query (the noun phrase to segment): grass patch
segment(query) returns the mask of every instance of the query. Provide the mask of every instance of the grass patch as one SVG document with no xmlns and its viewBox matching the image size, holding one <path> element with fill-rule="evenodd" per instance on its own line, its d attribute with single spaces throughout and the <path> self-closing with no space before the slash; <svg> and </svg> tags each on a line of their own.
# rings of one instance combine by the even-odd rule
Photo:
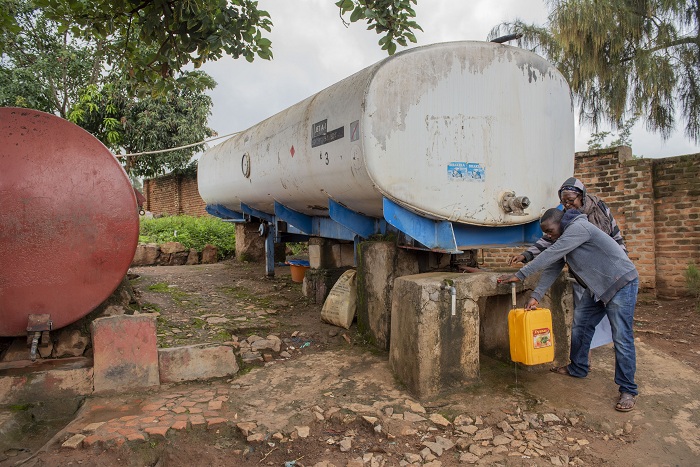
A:
<svg viewBox="0 0 700 467">
<path fill-rule="evenodd" d="M 140 221 L 139 241 L 145 243 L 155 243 L 160 244 L 173 241 L 180 242 L 183 246 L 201 251 L 207 243 L 217 247 L 219 258 L 229 257 L 235 250 L 235 225 L 210 216 L 198 217 L 182 215 L 179 216 L 167 216 L 153 219 L 143 218 Z"/>
<path fill-rule="evenodd" d="M 700 311 L 700 270 L 694 263 L 690 262 L 685 272 L 686 283 L 689 293 L 697 300 L 696 309 L 698 311 Z"/>
<path fill-rule="evenodd" d="M 269 308 L 273 308 L 272 302 L 269 298 L 261 297 L 252 293 L 243 287 L 232 286 L 228 287 L 223 287 L 219 289 L 228 295 L 230 295 L 239 300 L 252 302 L 254 304 L 261 307 Z"/>
<path fill-rule="evenodd" d="M 150 291 L 158 293 L 165 293 L 170 294 L 173 300 L 181 304 L 188 296 L 188 294 L 164 282 L 160 282 L 148 286 L 147 289 Z"/>
<path fill-rule="evenodd" d="M 153 284 L 149 286 L 148 287 L 149 292 L 150 291 L 162 293 L 166 293 L 170 292 L 170 289 L 168 284 L 163 282 L 159 283 Z"/>
<path fill-rule="evenodd" d="M 219 341 L 223 342 L 231 340 L 231 333 L 228 332 L 224 330 L 219 330 L 213 337 L 213 339 Z"/>
<path fill-rule="evenodd" d="M 202 329 L 205 327 L 206 323 L 206 321 L 202 319 L 198 318 L 193 318 L 192 320 L 192 324 L 190 325 L 196 329 Z"/>
<path fill-rule="evenodd" d="M 159 305 L 152 303 L 146 302 L 142 304 L 142 309 L 144 313 L 160 313 L 161 311 L 161 307 L 160 309 Z"/>
<path fill-rule="evenodd" d="M 14 404 L 16 405 L 11 405 L 9 406 L 9 410 L 13 412 L 22 412 L 27 411 L 32 408 L 35 407 L 31 404 Z"/>
</svg>

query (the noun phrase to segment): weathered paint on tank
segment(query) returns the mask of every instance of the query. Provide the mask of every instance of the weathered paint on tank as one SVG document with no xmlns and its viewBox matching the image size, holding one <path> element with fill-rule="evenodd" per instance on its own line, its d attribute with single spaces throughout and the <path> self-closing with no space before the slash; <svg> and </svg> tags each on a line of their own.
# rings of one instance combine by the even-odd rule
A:
<svg viewBox="0 0 700 467">
<path fill-rule="evenodd" d="M 67 121 L 46 113 L 27 109 L 1 108 L 0 113 L 0 268 L 0 336 L 25 335 L 29 314 L 49 314 L 55 330 L 67 325 L 86 315 L 101 303 L 116 289 L 128 270 L 137 245 L 139 224 L 136 199 L 130 181 L 119 163 L 105 146 L 86 131 Z"/>
<path fill-rule="evenodd" d="M 456 42 L 415 48 L 395 55 L 365 69 L 262 122 L 206 152 L 199 161 L 199 192 L 208 204 L 220 204 L 238 212 L 241 202 L 261 211 L 274 213 L 274 201 L 309 215 L 326 216 L 329 197 L 355 211 L 374 217 L 382 217 L 382 196 L 427 217 L 468 224 L 490 226 L 525 224 L 539 218 L 542 210 L 557 204 L 556 191 L 561 182 L 573 173 L 573 109 L 568 86 L 561 74 L 542 58 L 526 50 L 499 44 L 479 42 Z M 499 202 L 506 191 L 530 198 L 531 206 L 520 216 L 505 213 Z"/>
</svg>

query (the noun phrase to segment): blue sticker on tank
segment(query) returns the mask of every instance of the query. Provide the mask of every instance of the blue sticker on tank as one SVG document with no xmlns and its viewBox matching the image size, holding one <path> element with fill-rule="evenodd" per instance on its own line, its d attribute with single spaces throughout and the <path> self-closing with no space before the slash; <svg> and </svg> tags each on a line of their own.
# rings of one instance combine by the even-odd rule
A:
<svg viewBox="0 0 700 467">
<path fill-rule="evenodd" d="M 451 181 L 485 181 L 485 171 L 483 166 L 478 163 L 456 162 L 450 162 L 447 167 L 448 179 Z"/>
<path fill-rule="evenodd" d="M 453 180 L 461 181 L 466 180 L 467 172 L 467 162 L 452 162 L 447 165 L 448 179 Z"/>
<path fill-rule="evenodd" d="M 467 163 L 467 180 L 472 181 L 485 182 L 485 168 L 481 164 L 477 163 Z"/>
</svg>

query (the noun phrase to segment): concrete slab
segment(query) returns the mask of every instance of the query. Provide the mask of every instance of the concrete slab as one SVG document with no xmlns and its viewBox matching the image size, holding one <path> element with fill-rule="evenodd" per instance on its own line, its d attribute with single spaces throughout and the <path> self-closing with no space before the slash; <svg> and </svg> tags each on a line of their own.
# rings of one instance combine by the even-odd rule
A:
<svg viewBox="0 0 700 467">
<path fill-rule="evenodd" d="M 100 318 L 92 322 L 92 332 L 94 355 L 94 387 L 96 392 L 131 390 L 159 385 L 158 357 L 156 331 L 156 315 L 144 314 L 139 315 L 125 315 Z"/>
<path fill-rule="evenodd" d="M 65 399 L 88 395 L 93 392 L 93 377 L 92 360 L 82 357 L 55 360 L 44 360 L 33 362 L 29 360 L 0 363 L 0 400 L 4 405 L 21 404 L 34 401 L 61 398 Z"/>
<path fill-rule="evenodd" d="M 239 369 L 232 347 L 224 346 L 195 345 L 191 346 L 161 349 L 158 350 L 160 382 L 165 383 L 200 380 L 236 375 Z"/>
</svg>

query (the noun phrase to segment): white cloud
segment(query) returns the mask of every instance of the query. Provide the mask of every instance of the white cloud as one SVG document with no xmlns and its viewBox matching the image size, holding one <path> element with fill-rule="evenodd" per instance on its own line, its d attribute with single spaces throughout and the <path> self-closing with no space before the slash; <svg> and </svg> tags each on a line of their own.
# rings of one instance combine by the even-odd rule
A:
<svg viewBox="0 0 700 467">
<path fill-rule="evenodd" d="M 345 27 L 340 19 L 333 0 L 303 0 L 287 1 L 261 0 L 258 5 L 270 13 L 274 24 L 272 33 L 268 35 L 273 43 L 274 60 L 270 61 L 256 60 L 252 63 L 227 57 L 203 67 L 219 84 L 211 94 L 215 104 L 209 125 L 221 135 L 243 130 L 386 57 L 377 44 L 380 37 L 360 22 Z M 544 0 L 419 0 L 416 9 L 417 21 L 425 31 L 417 33 L 418 45 L 460 40 L 485 40 L 492 27 L 502 22 L 519 18 L 527 22 L 544 23 L 547 13 Z M 639 123 L 632 133 L 633 153 L 647 157 L 661 157 L 700 152 L 700 148 L 683 137 L 681 129 L 668 141 L 664 143 L 660 136 L 647 133 Z M 586 126 L 579 130 L 577 122 L 576 150 L 585 150 L 591 131 Z"/>
</svg>

